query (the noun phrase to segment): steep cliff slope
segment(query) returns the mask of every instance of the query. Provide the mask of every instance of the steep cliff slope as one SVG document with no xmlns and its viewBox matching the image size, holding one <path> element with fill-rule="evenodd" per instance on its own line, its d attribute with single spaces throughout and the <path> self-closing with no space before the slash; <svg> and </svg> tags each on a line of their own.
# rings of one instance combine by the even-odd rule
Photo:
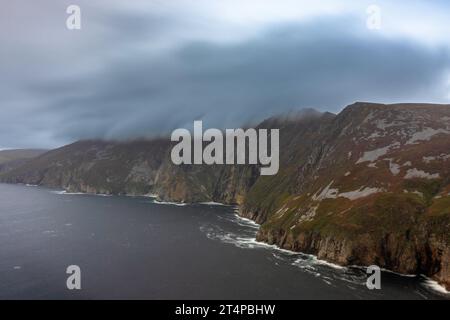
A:
<svg viewBox="0 0 450 320">
<path fill-rule="evenodd" d="M 48 152 L 17 168 L 2 175 L 1 181 L 16 183 L 25 183 L 58 187 L 62 187 L 70 191 L 76 191 L 93 193 L 116 194 L 126 193 L 133 194 L 144 194 L 150 192 L 153 186 L 157 171 L 166 155 L 169 145 L 166 140 L 120 142 L 90 141 L 80 141 Z"/>
<path fill-rule="evenodd" d="M 317 254 L 319 258 L 345 265 L 351 264 L 362 265 L 376 264 L 382 267 L 404 273 L 422 273 L 432 276 L 449 287 L 450 280 L 450 106 L 415 104 L 382 105 L 358 103 L 348 107 L 312 137 L 299 143 L 304 146 L 311 139 L 316 140 L 306 154 L 307 159 L 301 156 L 283 160 L 281 176 L 290 176 L 292 180 L 284 187 L 278 189 L 269 187 L 275 184 L 279 186 L 276 176 L 258 180 L 249 193 L 242 209 L 242 214 L 263 223 L 257 238 L 287 249 Z M 273 199 L 266 205 L 260 206 L 268 198 Z"/>
<path fill-rule="evenodd" d="M 403 273 L 424 273 L 450 288 L 450 105 L 406 104 L 387 105 L 366 103 L 355 103 L 336 115 L 311 111 L 268 119 L 257 127 L 280 129 L 280 171 L 275 176 L 260 176 L 258 166 L 209 166 L 189 165 L 175 166 L 170 162 L 170 139 L 124 142 L 83 141 L 49 152 L 0 177 L 0 181 L 29 183 L 63 187 L 69 190 L 99 193 L 158 194 L 161 199 L 186 202 L 215 201 L 240 204 L 240 214 L 262 224 L 257 239 L 293 250 L 316 254 L 319 258 L 345 265 L 368 265 L 372 264 Z"/>
</svg>

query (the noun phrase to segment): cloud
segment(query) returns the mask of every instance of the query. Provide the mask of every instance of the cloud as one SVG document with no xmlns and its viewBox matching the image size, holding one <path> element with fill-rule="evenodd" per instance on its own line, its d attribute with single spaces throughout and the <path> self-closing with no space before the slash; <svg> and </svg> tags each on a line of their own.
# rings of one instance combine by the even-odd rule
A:
<svg viewBox="0 0 450 320">
<path fill-rule="evenodd" d="M 128 138 L 164 134 L 175 128 L 191 126 L 193 120 L 203 119 L 206 126 L 234 128 L 250 122 L 254 123 L 271 115 L 305 107 L 337 112 L 344 106 L 358 100 L 381 102 L 448 102 L 449 55 L 446 45 L 430 46 L 410 38 L 388 36 L 365 29 L 355 16 L 341 14 L 297 21 L 271 22 L 256 32 L 246 33 L 244 38 L 225 36 L 218 40 L 213 35 L 224 35 L 222 27 L 212 22 L 209 32 L 201 30 L 208 26 L 205 21 L 163 10 L 121 10 L 106 6 L 104 11 L 92 6 L 85 14 L 90 17 L 79 34 L 59 28 L 54 29 L 58 22 L 49 22 L 52 36 L 38 45 L 29 30 L 17 34 L 20 38 L 19 44 L 13 44 L 10 36 L 0 33 L 1 37 L 10 40 L 5 53 L 0 55 L 9 64 L 1 66 L 0 81 L 5 84 L 1 90 L 0 146 L 52 147 L 85 138 Z"/>
</svg>

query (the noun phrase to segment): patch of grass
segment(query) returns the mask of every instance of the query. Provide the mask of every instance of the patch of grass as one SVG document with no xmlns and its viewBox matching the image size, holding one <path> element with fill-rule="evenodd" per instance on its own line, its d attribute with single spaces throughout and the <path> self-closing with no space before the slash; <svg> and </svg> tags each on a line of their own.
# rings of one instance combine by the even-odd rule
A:
<svg viewBox="0 0 450 320">
<path fill-rule="evenodd" d="M 411 191 L 418 191 L 422 193 L 426 202 L 427 206 L 431 205 L 433 199 L 439 192 L 441 188 L 443 183 L 442 179 L 431 179 L 433 180 L 416 178 L 417 179 L 408 179 L 404 180 L 403 185 L 404 189 Z"/>
<path fill-rule="evenodd" d="M 363 234 L 370 234 L 374 237 L 379 237 L 391 233 L 403 233 L 414 228 L 426 208 L 425 204 L 421 197 L 415 194 L 403 194 L 383 193 L 368 198 L 363 201 L 353 202 L 344 198 L 330 199 L 326 199 L 322 201 L 313 220 L 301 223 L 292 230 L 295 236 L 302 232 L 317 232 L 323 235 L 331 235 L 338 237 L 353 238 Z"/>
<path fill-rule="evenodd" d="M 446 215 L 450 216 L 450 196 L 447 196 L 439 198 L 434 198 L 432 204 L 429 208 L 427 213 L 431 216 L 442 216 Z M 449 232 L 450 234 L 450 229 Z"/>
</svg>

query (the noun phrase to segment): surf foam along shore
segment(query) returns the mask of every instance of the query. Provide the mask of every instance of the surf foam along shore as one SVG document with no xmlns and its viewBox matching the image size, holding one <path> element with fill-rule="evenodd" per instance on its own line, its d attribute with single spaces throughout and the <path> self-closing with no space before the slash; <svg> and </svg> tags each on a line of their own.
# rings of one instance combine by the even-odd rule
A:
<svg viewBox="0 0 450 320">
<path fill-rule="evenodd" d="M 209 202 L 201 202 L 198 204 L 204 205 L 219 206 L 230 206 L 228 205 L 223 203 L 211 201 Z"/>
<path fill-rule="evenodd" d="M 317 256 L 300 252 L 293 251 L 281 248 L 274 244 L 270 244 L 256 240 L 256 235 L 257 231 L 260 227 L 260 225 L 254 221 L 250 219 L 242 217 L 238 214 L 239 210 L 235 207 L 233 217 L 236 219 L 233 222 L 240 224 L 239 225 L 248 227 L 253 229 L 253 233 L 252 237 L 242 237 L 236 236 L 234 240 L 229 232 L 226 234 L 224 239 L 229 243 L 235 244 L 236 246 L 243 247 L 252 248 L 257 247 L 269 249 L 284 253 L 292 256 L 297 255 L 305 257 L 308 257 L 317 264 L 324 265 L 337 269 L 345 270 L 346 267 L 331 263 L 324 260 L 318 259 Z"/>
<path fill-rule="evenodd" d="M 181 206 L 185 206 L 189 204 L 186 203 L 172 202 L 163 201 L 160 201 L 155 199 L 151 202 L 155 204 L 166 205 Z"/>
<path fill-rule="evenodd" d="M 195 205 L 199 205 L 218 206 L 233 206 L 231 205 L 213 201 L 206 202 L 188 203 L 182 202 L 178 202 L 164 201 L 158 200 L 159 196 L 160 195 L 154 194 L 149 194 L 148 197 L 153 198 L 154 198 L 153 203 L 158 204 L 173 205 L 178 206 Z"/>
<path fill-rule="evenodd" d="M 95 196 L 106 197 L 110 197 L 114 195 L 106 194 L 92 193 L 74 192 L 69 192 L 65 190 L 53 190 L 49 192 L 52 193 L 60 195 L 84 195 Z"/>
<path fill-rule="evenodd" d="M 436 281 L 424 276 L 426 279 L 424 283 L 424 286 L 431 290 L 439 293 L 444 295 L 448 298 L 450 299 L 450 291 L 446 290 L 446 288 L 445 288 Z"/>
<path fill-rule="evenodd" d="M 263 247 L 285 253 L 291 255 L 297 255 L 310 258 L 310 260 L 314 262 L 315 264 L 327 266 L 336 269 L 342 270 L 346 270 L 348 268 L 347 267 L 339 265 L 323 260 L 317 258 L 317 256 L 311 254 L 307 254 L 302 252 L 298 252 L 286 249 L 281 248 L 278 246 L 274 244 L 273 245 L 265 243 L 265 242 L 258 241 L 257 242 L 256 237 L 249 240 L 247 242 L 258 246 Z M 243 219 L 251 221 L 259 227 L 259 225 L 249 219 L 240 217 L 240 219 Z"/>
<path fill-rule="evenodd" d="M 150 194 L 140 195 L 124 194 L 126 195 L 104 194 L 99 193 L 79 192 L 70 192 L 66 190 L 51 190 L 50 192 L 55 194 L 64 195 L 87 195 L 107 197 L 114 196 L 140 197 L 143 197 L 153 199 L 152 203 L 163 205 L 186 206 L 186 205 L 197 204 L 215 206 L 229 206 L 229 205 L 222 203 L 211 201 L 212 202 L 189 203 L 179 202 L 163 201 L 157 200 L 160 195 L 151 193 Z M 25 186 L 34 187 L 39 187 L 39 185 L 27 185 Z"/>
<path fill-rule="evenodd" d="M 236 219 L 235 223 L 242 224 L 247 227 L 251 227 L 255 229 L 255 237 L 226 237 L 219 239 L 227 243 L 230 243 L 242 248 L 253 248 L 257 247 L 275 250 L 276 251 L 291 255 L 298 255 L 304 257 L 309 257 L 311 262 L 317 265 L 324 265 L 334 269 L 345 270 L 349 268 L 359 268 L 364 270 L 368 267 L 355 265 L 343 266 L 319 259 L 315 255 L 283 249 L 274 244 L 273 245 L 256 240 L 256 231 L 261 226 L 254 221 L 240 216 L 238 206 L 234 206 L 234 216 Z M 436 292 L 446 297 L 450 297 L 450 292 L 444 287 L 437 282 L 424 275 L 417 275 L 403 274 L 387 269 L 382 269 L 383 272 L 388 272 L 405 277 L 415 277 L 420 276 L 426 279 L 423 285 L 429 290 Z M 49 192 L 60 195 L 88 195 L 104 197 L 110 197 L 115 195 L 109 194 L 84 193 L 82 192 L 69 192 L 66 190 L 52 190 Z M 154 199 L 152 203 L 163 205 L 183 206 L 192 205 L 189 203 L 162 201 L 155 200 L 159 196 L 156 194 L 148 194 L 143 196 Z M 195 204 L 208 205 L 215 205 L 230 206 L 228 205 L 216 202 L 204 202 Z M 19 183 L 19 185 L 38 187 L 42 187 L 38 185 L 28 185 Z"/>
<path fill-rule="evenodd" d="M 316 265 L 323 265 L 335 269 L 344 271 L 349 269 L 347 268 L 354 268 L 363 270 L 367 270 L 367 266 L 352 265 L 344 266 L 329 262 L 325 260 L 319 259 L 316 255 L 293 251 L 281 248 L 274 244 L 272 245 L 262 242 L 256 240 L 256 232 L 254 238 L 237 237 L 239 238 L 235 239 L 238 243 L 233 243 L 237 246 L 243 248 L 251 248 L 258 247 L 275 250 L 276 251 L 291 255 L 298 255 L 302 257 L 308 257 L 310 262 Z M 446 290 L 446 288 L 430 278 L 424 275 L 404 274 L 387 269 L 382 268 L 382 272 L 388 272 L 402 277 L 406 277 L 410 278 L 419 276 L 424 278 L 425 280 L 422 285 L 427 289 L 445 296 L 446 298 L 450 298 L 450 291 Z M 260 227 L 260 225 L 250 219 L 239 216 L 239 209 L 235 207 L 234 214 L 238 221 L 243 221 L 247 223 L 247 226 L 255 226 Z M 232 243 L 232 237 L 227 237 L 225 242 Z M 294 265 L 301 261 L 301 257 L 294 262 Z"/>
</svg>

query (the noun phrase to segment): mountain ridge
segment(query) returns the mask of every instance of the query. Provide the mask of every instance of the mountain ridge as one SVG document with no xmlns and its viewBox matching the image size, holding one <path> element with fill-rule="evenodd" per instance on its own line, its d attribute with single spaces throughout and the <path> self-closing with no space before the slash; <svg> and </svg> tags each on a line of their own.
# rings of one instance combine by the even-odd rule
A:
<svg viewBox="0 0 450 320">
<path fill-rule="evenodd" d="M 375 265 L 402 273 L 428 275 L 450 289 L 450 106 L 420 103 L 394 104 L 389 105 L 357 102 L 343 109 L 339 114 L 307 112 L 301 117 L 273 117 L 260 122 L 258 128 L 280 128 L 280 172 L 273 176 L 259 176 L 259 167 L 254 165 L 205 166 L 191 165 L 176 166 L 170 162 L 170 141 L 163 139 L 130 142 L 82 141 L 48 152 L 0 176 L 0 181 L 36 184 L 65 188 L 70 191 L 117 194 L 140 194 L 157 193 L 162 200 L 185 202 L 200 202 L 213 201 L 239 205 L 241 215 L 262 224 L 257 239 L 291 250 L 315 254 L 318 258 L 344 265 Z"/>
<path fill-rule="evenodd" d="M 44 149 L 6 149 L 4 150 L 0 150 L 0 174 L 11 170 L 19 167 L 28 161 L 48 151 Z"/>
</svg>

